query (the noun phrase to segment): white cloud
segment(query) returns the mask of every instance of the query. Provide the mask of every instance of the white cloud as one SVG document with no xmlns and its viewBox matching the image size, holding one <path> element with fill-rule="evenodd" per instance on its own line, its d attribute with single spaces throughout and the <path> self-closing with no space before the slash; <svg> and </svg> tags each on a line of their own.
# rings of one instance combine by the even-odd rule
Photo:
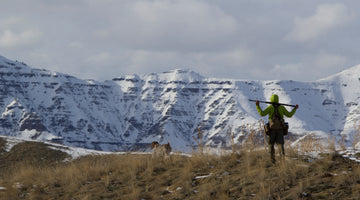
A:
<svg viewBox="0 0 360 200">
<path fill-rule="evenodd" d="M 326 77 L 339 72 L 339 69 L 343 69 L 348 62 L 348 58 L 344 56 L 326 52 L 322 52 L 315 54 L 309 54 L 303 57 L 301 61 L 277 64 L 268 70 L 268 76 L 273 78 L 282 80 L 287 79 L 297 79 L 301 78 L 301 80 L 306 81 L 313 81 L 322 78 Z"/>
<path fill-rule="evenodd" d="M 304 72 L 306 71 L 308 66 L 305 63 L 301 62 L 295 62 L 293 63 L 276 64 L 272 67 L 270 67 L 266 70 L 262 70 L 261 73 L 263 79 L 271 79 L 286 80 L 293 79 L 293 77 L 300 76 L 304 76 Z M 306 79 L 305 77 L 304 80 Z"/>
<path fill-rule="evenodd" d="M 106 20 L 112 21 L 113 24 L 110 30 L 97 30 L 93 33 L 101 39 L 110 37 L 115 38 L 119 45 L 134 49 L 169 50 L 187 50 L 199 50 L 219 48 L 220 44 L 225 43 L 230 37 L 235 35 L 238 29 L 238 25 L 235 19 L 217 7 L 206 3 L 202 1 L 186 0 L 179 1 L 167 0 L 155 0 L 153 1 L 134 1 L 122 6 L 122 14 L 110 13 Z"/>
<path fill-rule="evenodd" d="M 160 51 L 137 50 L 127 51 L 126 56 L 127 64 L 126 73 L 131 73 L 134 69 L 137 71 L 142 71 L 142 73 L 148 73 L 152 72 L 165 71 L 174 67 L 178 68 L 184 67 L 189 60 L 185 55 L 180 55 L 174 52 Z M 175 65 L 181 63 L 181 66 L 177 66 Z M 181 62 L 182 58 L 184 60 Z"/>
<path fill-rule="evenodd" d="M 302 42 L 310 40 L 318 37 L 325 34 L 329 31 L 334 29 L 343 24 L 348 22 L 351 17 L 346 6 L 342 4 L 327 4 L 325 5 L 321 5 L 317 7 L 315 14 L 309 17 L 305 18 L 296 18 L 294 26 L 291 32 L 287 35 L 287 39 L 298 42 Z"/>
<path fill-rule="evenodd" d="M 106 52 L 102 52 L 100 53 L 99 53 L 88 58 L 87 59 L 86 61 L 91 63 L 95 63 L 99 64 L 100 63 L 109 62 L 109 60 L 113 57 L 109 54 L 111 53 Z"/>
<path fill-rule="evenodd" d="M 84 46 L 81 42 L 77 41 L 74 41 L 69 43 L 69 47 L 75 48 L 79 49 L 84 47 Z"/>
<path fill-rule="evenodd" d="M 0 33 L 0 47 L 12 47 L 26 45 L 31 44 L 35 42 L 40 38 L 41 34 L 42 33 L 38 30 L 34 29 L 28 29 L 30 30 L 26 30 L 19 32 L 21 33 L 17 33 L 11 30 L 5 30 Z"/>
<path fill-rule="evenodd" d="M 11 17 L 4 19 L 0 19 L 0 27 L 3 28 L 9 26 L 10 26 L 21 23 L 23 20 L 22 18 L 16 17 Z"/>
<path fill-rule="evenodd" d="M 137 50 L 127 52 L 126 58 L 128 59 L 126 73 L 132 73 L 132 71 L 142 71 L 141 73 L 161 72 L 177 68 L 191 69 L 205 76 L 212 76 L 225 77 L 229 78 L 233 76 L 241 77 L 243 73 L 241 69 L 245 67 L 247 63 L 253 59 L 254 57 L 253 53 L 248 50 L 240 48 L 218 52 L 202 52 L 196 53 L 192 52 L 188 53 L 184 52 L 184 53 L 165 51 Z"/>
<path fill-rule="evenodd" d="M 321 53 L 317 55 L 316 56 L 314 60 L 314 66 L 315 66 L 319 69 L 323 69 L 320 71 L 323 71 L 331 69 L 335 69 L 340 67 L 343 68 L 346 64 L 348 60 L 347 59 L 345 56 L 327 53 Z"/>
<path fill-rule="evenodd" d="M 17 17 L 12 16 L 1 19 L 0 20 L 0 47 L 5 48 L 11 48 L 19 46 L 27 45 L 32 44 L 40 39 L 40 37 L 42 34 L 38 29 L 34 28 L 28 28 L 26 24 L 26 20 L 22 17 Z"/>
<path fill-rule="evenodd" d="M 235 69 L 245 65 L 246 64 L 254 58 L 253 52 L 247 49 L 241 48 L 235 48 L 237 49 L 223 51 L 215 52 L 210 52 L 196 53 L 192 56 L 193 60 L 197 60 L 198 65 L 207 65 L 207 66 L 216 68 L 225 67 L 231 69 Z"/>
<path fill-rule="evenodd" d="M 84 78 L 107 80 L 122 74 L 161 72 L 176 68 L 189 68 L 198 72 L 205 76 L 230 78 L 316 80 L 344 67 L 359 64 L 360 60 L 358 53 L 360 16 L 357 12 L 360 7 L 360 2 L 356 0 L 340 1 L 335 0 L 321 1 L 305 1 L 299 0 L 291 1 L 277 0 L 273 1 L 263 0 L 246 1 L 230 0 L 225 1 L 209 0 L 72 0 L 61 1 L 35 0 L 30 1 L 16 0 L 1 0 L 0 18 L 0 53 L 11 59 L 24 61 L 31 66 L 53 70 Z"/>
</svg>

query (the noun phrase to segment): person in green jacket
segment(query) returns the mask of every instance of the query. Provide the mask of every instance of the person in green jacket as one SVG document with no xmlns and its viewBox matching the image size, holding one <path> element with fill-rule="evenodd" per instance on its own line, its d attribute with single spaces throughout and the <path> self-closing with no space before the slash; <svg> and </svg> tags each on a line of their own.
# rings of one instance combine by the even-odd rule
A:
<svg viewBox="0 0 360 200">
<path fill-rule="evenodd" d="M 284 115 L 289 118 L 293 116 L 298 108 L 300 106 L 296 105 L 295 107 L 290 113 L 284 106 L 280 105 L 276 105 L 276 103 L 279 103 L 279 99 L 278 95 L 274 94 L 273 94 L 270 99 L 274 104 L 269 105 L 265 110 L 262 110 L 259 104 L 261 102 L 257 101 L 256 102 L 256 106 L 257 110 L 260 115 L 260 116 L 264 116 L 269 115 L 269 122 L 273 119 L 274 115 L 276 115 L 280 117 L 283 122 Z M 280 149 L 282 157 L 286 156 L 285 155 L 284 144 L 284 129 L 275 128 L 271 129 L 271 127 L 268 136 L 268 143 L 270 151 L 270 157 L 272 162 L 275 163 L 275 151 L 274 147 L 275 143 L 277 144 Z M 275 111 L 276 107 L 278 110 L 278 112 Z M 274 114 L 277 113 L 279 114 Z"/>
</svg>

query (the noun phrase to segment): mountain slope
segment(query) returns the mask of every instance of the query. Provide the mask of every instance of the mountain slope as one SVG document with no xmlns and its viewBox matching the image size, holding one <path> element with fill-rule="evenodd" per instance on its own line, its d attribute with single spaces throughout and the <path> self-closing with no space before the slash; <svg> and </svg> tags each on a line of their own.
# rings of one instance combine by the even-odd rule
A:
<svg viewBox="0 0 360 200">
<path fill-rule="evenodd" d="M 162 143 L 169 141 L 175 150 L 189 151 L 196 142 L 193 138 L 200 127 L 204 134 L 204 139 L 207 144 L 214 146 L 225 146 L 228 140 L 226 132 L 231 125 L 237 141 L 250 128 L 258 128 L 258 120 L 262 118 L 257 113 L 254 103 L 248 101 L 249 98 L 256 99 L 268 99 L 272 93 L 279 94 L 281 102 L 301 105 L 299 109 L 293 118 L 287 120 L 290 124 L 290 132 L 294 135 L 300 136 L 313 132 L 325 135 L 331 133 L 338 136 L 342 134 L 350 137 L 354 132 L 354 126 L 359 118 L 359 103 L 360 66 L 356 66 L 333 76 L 313 82 L 277 81 L 230 80 L 204 77 L 192 71 L 176 70 L 160 73 L 121 76 L 110 81 L 100 82 L 79 79 L 69 75 L 32 68 L 23 63 L 12 61 L 0 56 L 0 134 L 12 136 L 42 140 L 48 140 L 69 145 L 108 151 L 122 151 L 148 148 L 149 143 L 155 140 Z"/>
</svg>

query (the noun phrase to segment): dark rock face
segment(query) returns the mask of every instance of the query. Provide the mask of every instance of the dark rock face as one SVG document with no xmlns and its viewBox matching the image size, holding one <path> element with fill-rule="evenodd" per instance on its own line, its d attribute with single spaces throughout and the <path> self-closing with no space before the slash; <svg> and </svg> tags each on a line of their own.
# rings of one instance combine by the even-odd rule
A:
<svg viewBox="0 0 360 200">
<path fill-rule="evenodd" d="M 32 112 L 33 113 L 26 113 L 22 118 L 20 122 L 19 131 L 30 130 L 35 130 L 38 132 L 40 132 L 47 131 L 46 127 L 43 124 L 41 119 L 36 113 Z"/>
</svg>

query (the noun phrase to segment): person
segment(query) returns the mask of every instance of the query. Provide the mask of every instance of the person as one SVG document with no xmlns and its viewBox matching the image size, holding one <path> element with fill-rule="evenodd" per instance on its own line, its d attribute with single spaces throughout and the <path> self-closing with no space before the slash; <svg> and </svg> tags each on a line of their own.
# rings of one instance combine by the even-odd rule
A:
<svg viewBox="0 0 360 200">
<path fill-rule="evenodd" d="M 284 143 L 284 134 L 287 134 L 287 130 L 288 126 L 286 125 L 285 124 L 284 119 L 284 115 L 289 118 L 293 116 L 298 108 L 299 107 L 297 104 L 291 112 L 290 112 L 283 106 L 276 103 L 279 103 L 279 99 L 278 95 L 274 94 L 273 94 L 270 99 L 270 100 L 273 104 L 270 105 L 264 110 L 261 109 L 259 101 L 256 101 L 256 106 L 257 110 L 260 115 L 260 116 L 264 116 L 269 115 L 269 122 L 266 126 L 270 129 L 267 132 L 268 138 L 268 142 L 270 153 L 270 157 L 272 162 L 275 163 L 275 149 L 274 147 L 275 143 L 277 144 L 280 149 L 280 155 L 284 158 L 285 154 Z M 279 118 L 279 120 L 276 120 L 276 118 Z M 281 125 L 275 125 L 278 124 L 281 123 Z"/>
</svg>

